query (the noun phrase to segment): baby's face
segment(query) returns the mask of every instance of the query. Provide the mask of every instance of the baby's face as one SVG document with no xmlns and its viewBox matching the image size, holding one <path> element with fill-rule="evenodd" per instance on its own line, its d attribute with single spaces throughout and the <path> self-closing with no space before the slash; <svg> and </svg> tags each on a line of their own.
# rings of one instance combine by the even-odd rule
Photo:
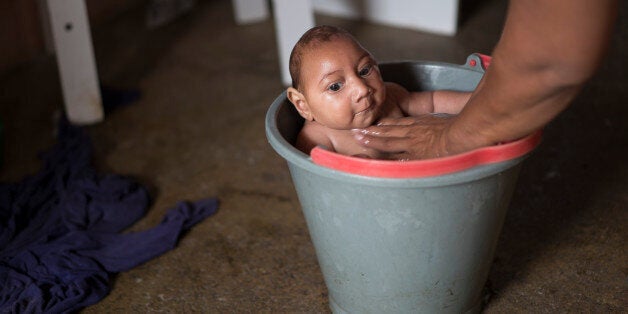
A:
<svg viewBox="0 0 628 314">
<path fill-rule="evenodd" d="M 319 43 L 305 53 L 303 58 L 301 71 L 302 91 L 307 101 L 314 120 L 328 127 L 336 129 L 343 129 L 364 128 L 374 123 L 380 116 L 381 108 L 385 99 L 385 87 L 376 62 L 370 54 L 356 43 L 348 38 L 342 37 L 335 37 L 332 41 Z"/>
</svg>

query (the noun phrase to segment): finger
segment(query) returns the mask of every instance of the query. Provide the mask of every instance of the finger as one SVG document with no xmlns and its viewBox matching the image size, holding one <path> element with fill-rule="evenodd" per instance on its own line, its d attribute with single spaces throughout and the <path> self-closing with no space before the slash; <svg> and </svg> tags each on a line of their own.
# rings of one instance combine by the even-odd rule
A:
<svg viewBox="0 0 628 314">
<path fill-rule="evenodd" d="M 444 113 L 427 113 L 429 114 L 424 114 L 413 116 L 398 118 L 384 118 L 378 121 L 376 126 L 397 125 L 411 125 L 419 123 L 427 123 L 437 121 L 441 121 L 453 118 L 455 115 Z"/>
<path fill-rule="evenodd" d="M 410 145 L 409 141 L 405 138 L 399 137 L 385 137 L 375 136 L 363 133 L 355 133 L 354 137 L 361 145 L 386 153 L 400 153 L 405 152 L 406 148 Z"/>
<path fill-rule="evenodd" d="M 378 121 L 377 126 L 392 125 L 411 125 L 417 121 L 412 117 L 403 117 L 401 118 L 384 118 Z"/>
<path fill-rule="evenodd" d="M 395 137 L 400 138 L 404 138 L 416 131 L 412 129 L 417 128 L 417 125 L 379 125 L 375 126 L 371 126 L 363 129 L 356 129 L 352 130 L 354 136 L 358 134 L 367 135 L 373 137 L 382 137 L 386 138 L 389 137 L 393 138 Z"/>
</svg>

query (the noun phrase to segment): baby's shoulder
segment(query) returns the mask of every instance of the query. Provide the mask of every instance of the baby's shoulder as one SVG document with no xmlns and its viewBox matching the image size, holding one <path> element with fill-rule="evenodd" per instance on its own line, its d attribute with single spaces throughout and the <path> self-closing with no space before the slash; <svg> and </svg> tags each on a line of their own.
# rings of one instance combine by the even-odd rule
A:
<svg viewBox="0 0 628 314">
<path fill-rule="evenodd" d="M 382 113 L 380 118 L 399 118 L 405 116 L 403 109 L 403 105 L 407 100 L 409 93 L 404 87 L 396 83 L 390 82 L 385 82 L 386 90 L 386 97 L 382 109 Z"/>
<path fill-rule="evenodd" d="M 406 100 L 410 94 L 410 93 L 406 88 L 401 85 L 397 83 L 391 82 L 385 82 L 386 92 L 386 97 L 387 101 L 393 103 L 398 104 Z"/>
<path fill-rule="evenodd" d="M 394 82 L 390 82 L 388 81 L 383 83 L 386 88 L 387 93 L 393 93 L 406 94 L 410 92 L 406 89 L 406 88 L 399 84 Z"/>
<path fill-rule="evenodd" d="M 322 145 L 331 148 L 333 148 L 331 137 L 332 135 L 330 129 L 318 123 L 307 121 L 305 122 L 300 132 L 299 132 L 295 146 L 300 150 L 304 152 L 309 154 L 312 148 L 318 145 Z"/>
</svg>

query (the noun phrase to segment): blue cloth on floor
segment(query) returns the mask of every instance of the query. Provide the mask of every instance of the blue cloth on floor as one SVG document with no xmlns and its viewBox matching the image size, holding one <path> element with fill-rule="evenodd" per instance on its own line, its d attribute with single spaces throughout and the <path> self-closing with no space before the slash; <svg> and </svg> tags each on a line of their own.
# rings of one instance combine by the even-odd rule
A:
<svg viewBox="0 0 628 314">
<path fill-rule="evenodd" d="M 91 141 L 81 128 L 71 126 L 66 122 L 61 125 L 57 144 L 43 156 L 44 166 L 38 173 L 18 183 L 0 184 L 0 313 L 64 313 L 73 312 L 97 302 L 107 295 L 110 289 L 109 283 L 115 273 L 131 269 L 175 247 L 182 232 L 216 212 L 219 203 L 214 197 L 193 203 L 181 202 L 168 212 L 158 226 L 145 231 L 126 233 L 120 233 L 143 216 L 150 202 L 149 196 L 145 188 L 128 178 L 116 175 L 100 175 L 91 166 Z"/>
</svg>

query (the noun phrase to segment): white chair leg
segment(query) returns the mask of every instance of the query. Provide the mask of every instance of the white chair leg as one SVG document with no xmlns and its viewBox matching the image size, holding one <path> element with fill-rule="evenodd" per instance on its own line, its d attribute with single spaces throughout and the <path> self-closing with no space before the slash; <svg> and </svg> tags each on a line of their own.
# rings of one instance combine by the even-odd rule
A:
<svg viewBox="0 0 628 314">
<path fill-rule="evenodd" d="M 313 9 L 310 0 L 273 0 L 273 8 L 276 37 L 278 48 L 281 76 L 282 81 L 285 86 L 291 86 L 291 81 L 288 63 L 291 50 L 303 33 L 315 25 Z"/>
<path fill-rule="evenodd" d="M 102 121 L 104 116 L 97 72 L 93 50 L 88 16 L 84 0 L 47 0 L 48 9 L 61 84 L 66 114 L 70 122 L 74 124 L 90 124 Z"/>
<path fill-rule="evenodd" d="M 269 14 L 268 4 L 267 0 L 231 0 L 233 8 L 234 16 L 236 23 L 241 25 L 244 24 L 252 23 L 264 20 L 268 18 Z"/>
</svg>

